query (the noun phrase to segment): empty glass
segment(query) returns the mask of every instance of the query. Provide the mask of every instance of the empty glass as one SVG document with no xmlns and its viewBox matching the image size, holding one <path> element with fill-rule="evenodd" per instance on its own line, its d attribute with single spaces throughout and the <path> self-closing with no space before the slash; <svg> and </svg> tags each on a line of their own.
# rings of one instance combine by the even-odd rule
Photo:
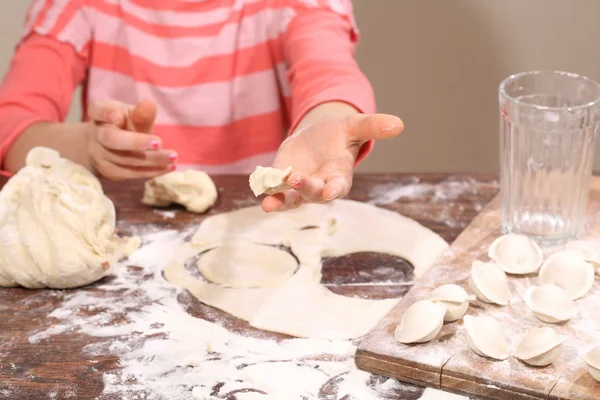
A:
<svg viewBox="0 0 600 400">
<path fill-rule="evenodd" d="M 541 244 L 558 245 L 577 237 L 584 224 L 596 141 L 600 124 L 600 85 L 586 77 L 559 71 L 533 71 L 510 76 L 503 81 L 499 88 L 500 128 L 500 172 L 502 228 L 505 233 L 518 233 L 526 235 Z"/>
</svg>

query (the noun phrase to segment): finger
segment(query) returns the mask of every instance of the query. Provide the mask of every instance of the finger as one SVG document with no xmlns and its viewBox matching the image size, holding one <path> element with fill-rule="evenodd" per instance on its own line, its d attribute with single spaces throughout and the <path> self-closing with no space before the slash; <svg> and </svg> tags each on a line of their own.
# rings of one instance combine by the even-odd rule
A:
<svg viewBox="0 0 600 400">
<path fill-rule="evenodd" d="M 151 133 L 153 125 L 155 121 L 157 113 L 157 107 L 155 102 L 151 100 L 144 100 L 135 107 L 131 113 L 131 130 L 144 133 Z"/>
<path fill-rule="evenodd" d="M 156 150 L 141 152 L 120 151 L 116 150 L 109 150 L 97 142 L 93 142 L 89 147 L 89 151 L 92 158 L 98 160 L 105 159 L 113 163 L 123 166 L 152 167 L 159 168 L 168 167 L 174 169 L 177 159 L 177 153 L 169 150 Z"/>
<path fill-rule="evenodd" d="M 119 181 L 131 179 L 146 179 L 161 175 L 170 171 L 167 167 L 159 168 L 130 167 L 126 167 L 118 165 L 106 160 L 102 160 L 94 164 L 95 170 L 101 175 L 106 178 L 113 181 Z"/>
<path fill-rule="evenodd" d="M 373 114 L 369 115 L 363 114 L 354 114 L 347 117 L 347 130 L 351 141 L 362 143 L 372 139 L 382 139 L 394 137 L 402 132 L 404 128 L 403 120 L 395 116 L 384 114 Z"/>
<path fill-rule="evenodd" d="M 317 177 L 311 176 L 298 172 L 294 172 L 287 178 L 286 183 L 294 189 L 301 197 L 310 202 L 319 202 L 322 198 L 322 192 L 325 185 L 325 181 Z"/>
<path fill-rule="evenodd" d="M 322 192 L 322 196 L 325 201 L 330 201 L 344 197 L 349 193 L 352 183 L 352 172 L 344 171 L 337 171 L 339 172 L 332 173 L 328 179 Z"/>
<path fill-rule="evenodd" d="M 162 146 L 162 140 L 158 136 L 122 130 L 110 125 L 98 126 L 96 130 L 96 140 L 105 147 L 112 150 L 130 151 L 139 152 L 151 150 L 159 150 Z"/>
<path fill-rule="evenodd" d="M 103 100 L 92 103 L 88 108 L 88 115 L 93 121 L 116 125 L 121 128 L 124 128 L 128 119 L 129 113 L 133 108 L 132 106 L 113 100 Z"/>
<path fill-rule="evenodd" d="M 262 210 L 268 213 L 273 212 L 277 212 L 289 210 L 300 207 L 299 206 L 303 203 L 303 199 L 298 193 L 293 190 L 286 190 L 286 191 L 277 193 L 273 195 L 266 196 L 262 202 Z"/>
</svg>

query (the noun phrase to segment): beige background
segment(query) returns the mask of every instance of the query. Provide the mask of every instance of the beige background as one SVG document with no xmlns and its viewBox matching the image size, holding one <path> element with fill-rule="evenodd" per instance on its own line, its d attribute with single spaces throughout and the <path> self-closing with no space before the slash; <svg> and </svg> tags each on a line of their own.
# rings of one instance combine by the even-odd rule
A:
<svg viewBox="0 0 600 400">
<path fill-rule="evenodd" d="M 517 72 L 535 69 L 560 69 L 583 74 L 600 81 L 600 22 L 600 0 L 354 0 L 355 11 L 362 37 L 358 52 L 359 63 L 373 83 L 380 112 L 392 113 L 402 117 L 406 126 L 405 133 L 398 138 L 377 146 L 375 152 L 359 167 L 363 171 L 496 171 L 498 162 L 497 86 L 504 77 Z M 0 17 L 0 73 L 4 73 L 20 31 L 29 1 L 11 0 L 2 3 Z M 78 101 L 74 101 L 70 118 L 79 118 Z M 596 168 L 600 168 L 600 157 L 596 157 Z"/>
</svg>

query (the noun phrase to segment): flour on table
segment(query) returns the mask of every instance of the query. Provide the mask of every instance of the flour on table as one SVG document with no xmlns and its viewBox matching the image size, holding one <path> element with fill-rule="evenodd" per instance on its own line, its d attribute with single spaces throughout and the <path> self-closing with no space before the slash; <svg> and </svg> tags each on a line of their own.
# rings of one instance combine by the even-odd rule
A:
<svg viewBox="0 0 600 400">
<path fill-rule="evenodd" d="M 414 200 L 418 198 L 427 197 L 427 204 L 443 204 L 445 207 L 431 207 L 432 211 L 427 216 L 430 220 L 441 223 L 453 228 L 458 227 L 463 229 L 466 225 L 458 225 L 455 218 L 457 212 L 464 211 L 464 202 L 471 201 L 474 211 L 479 212 L 485 204 L 479 200 L 478 192 L 482 184 L 492 188 L 499 188 L 498 181 L 476 184 L 474 179 L 458 180 L 450 178 L 439 183 L 433 184 L 422 182 L 417 178 L 411 178 L 404 184 L 383 184 L 377 185 L 370 190 L 369 195 L 371 199 L 368 203 L 376 205 L 387 205 L 403 200 Z"/>
<path fill-rule="evenodd" d="M 175 218 L 176 214 L 176 212 L 172 210 L 160 210 L 156 209 L 152 211 L 154 212 L 154 213 L 161 216 L 162 218 L 166 220 Z"/>
<path fill-rule="evenodd" d="M 414 274 L 418 279 L 449 245 L 440 237 L 415 221 L 390 211 L 355 201 L 338 200 L 328 204 L 309 204 L 286 213 L 266 214 L 257 206 L 211 216 L 203 221 L 190 242 L 183 245 L 165 270 L 165 276 L 168 280 L 185 288 L 202 302 L 249 322 L 255 328 L 301 337 L 332 339 L 354 339 L 366 334 L 397 304 L 398 299 L 373 300 L 347 297 L 335 294 L 320 284 L 323 257 L 335 257 L 357 252 L 376 252 L 398 256 L 407 260 L 415 267 Z M 198 279 L 185 269 L 186 262 L 197 255 L 201 257 L 198 263 L 207 280 Z M 293 258 L 283 249 L 289 249 L 297 261 L 297 271 Z"/>
<path fill-rule="evenodd" d="M 344 340 L 296 339 L 276 341 L 260 335 L 253 337 L 240 336 L 223 328 L 218 321 L 214 323 L 190 316 L 176 300 L 180 290 L 162 278 L 162 269 L 188 237 L 190 232 L 163 231 L 145 234 L 139 229 L 144 245 L 131 255 L 128 265 L 134 265 L 140 268 L 134 270 L 121 263 L 115 278 L 92 289 L 85 288 L 65 294 L 62 306 L 49 315 L 52 326 L 40 332 L 32 332 L 30 341 L 52 340 L 52 336 L 66 331 L 85 333 L 95 338 L 95 343 L 87 346 L 85 351 L 92 362 L 96 356 L 105 357 L 111 354 L 119 357 L 120 369 L 104 373 L 104 389 L 99 399 L 167 399 L 174 400 L 232 398 L 239 399 L 277 399 L 340 400 L 344 398 L 367 400 L 398 398 L 409 392 L 409 399 L 417 399 L 425 389 L 369 374 L 356 369 L 354 362 L 356 343 Z M 425 390 L 426 394 L 443 392 Z M 278 379 L 272 379 L 274 372 Z"/>
<path fill-rule="evenodd" d="M 17 172 L 5 185 L 0 193 L 0 285 L 5 287 L 22 286 L 28 288 L 71 288 L 90 284 L 111 273 L 113 266 L 139 246 L 139 238 L 120 238 L 115 234 L 116 215 L 113 203 L 104 194 L 97 178 L 82 166 L 60 157 L 59 153 L 49 148 L 37 147 L 29 151 L 26 158 L 26 166 Z"/>
</svg>

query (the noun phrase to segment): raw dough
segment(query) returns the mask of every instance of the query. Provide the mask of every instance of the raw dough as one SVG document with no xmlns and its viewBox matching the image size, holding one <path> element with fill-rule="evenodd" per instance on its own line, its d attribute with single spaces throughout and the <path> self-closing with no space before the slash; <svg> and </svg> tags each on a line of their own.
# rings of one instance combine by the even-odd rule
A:
<svg viewBox="0 0 600 400">
<path fill-rule="evenodd" d="M 553 254 L 544 262 L 540 270 L 539 277 L 540 284 L 553 284 L 562 288 L 573 301 L 585 295 L 592 287 L 594 283 L 595 275 L 594 266 L 590 263 L 586 262 L 583 256 L 578 251 L 572 250 L 564 250 Z"/>
<path fill-rule="evenodd" d="M 205 278 L 214 283 L 229 287 L 240 288 L 247 288 L 268 286 L 280 283 L 293 275 L 299 265 L 296 259 L 289 253 L 273 246 L 244 242 L 238 243 L 232 242 L 210 250 L 203 254 L 198 262 L 198 268 Z"/>
<path fill-rule="evenodd" d="M 218 196 L 217 188 L 211 178 L 205 172 L 196 170 L 186 170 L 184 171 L 174 171 L 151 179 L 146 182 L 142 203 L 152 206 L 159 207 L 166 207 L 174 203 L 184 206 L 188 211 L 196 213 L 203 213 L 215 204 Z"/>
<path fill-rule="evenodd" d="M 511 298 L 511 293 L 509 288 L 506 274 L 495 262 L 483 262 L 476 260 L 472 263 L 471 274 L 469 280 L 469 286 L 478 299 L 486 303 L 496 304 L 504 306 L 508 304 Z"/>
<path fill-rule="evenodd" d="M 589 352 L 582 356 L 582 358 L 586 363 L 588 365 L 589 371 L 593 378 L 600 383 L 600 346 L 597 346 Z"/>
<path fill-rule="evenodd" d="M 499 360 L 506 360 L 510 355 L 510 351 L 507 339 L 501 328 L 500 324 L 496 320 L 489 316 L 480 316 L 474 317 L 470 315 L 466 315 L 463 319 L 466 330 L 466 336 L 469 347 L 478 355 Z"/>
<path fill-rule="evenodd" d="M 275 168 L 258 166 L 249 178 L 249 184 L 251 189 L 255 195 L 257 197 L 264 193 L 269 194 L 274 194 L 290 187 L 285 182 L 286 178 L 291 174 L 293 168 L 289 167 L 284 170 Z"/>
<path fill-rule="evenodd" d="M 524 294 L 524 302 L 533 312 L 535 316 L 543 322 L 552 323 L 559 323 L 570 319 L 577 315 L 577 309 L 574 303 L 563 289 L 555 285 L 549 284 L 543 284 L 539 286 L 532 286 L 527 289 Z"/>
<path fill-rule="evenodd" d="M 513 234 L 509 234 L 497 238 L 490 246 L 488 252 L 489 257 L 494 261 L 507 273 L 520 275 L 532 273 L 537 271 L 543 262 L 543 252 L 537 243 L 523 235 Z"/>
<path fill-rule="evenodd" d="M 546 366 L 552 363 L 558 359 L 561 353 L 562 344 L 569 338 L 567 336 L 558 334 L 551 327 L 535 327 L 529 329 L 525 336 L 517 346 L 514 353 L 515 357 L 520 359 L 526 363 L 535 366 Z"/>
<path fill-rule="evenodd" d="M 340 256 L 356 252 L 379 252 L 398 256 L 408 260 L 415 268 L 415 274 L 426 271 L 449 245 L 442 238 L 413 220 L 375 206 L 348 200 L 337 200 L 327 204 L 307 204 L 300 208 L 282 213 L 266 214 L 257 206 L 212 216 L 204 220 L 190 242 L 183 246 L 164 271 L 166 279 L 187 289 L 201 301 L 247 321 L 256 328 L 302 337 L 333 339 L 353 339 L 368 333 L 377 322 L 397 304 L 398 299 L 374 300 L 347 297 L 335 294 L 320 284 L 322 263 L 320 258 L 328 256 Z M 232 243 L 236 246 L 268 245 L 288 247 L 298 259 L 298 269 L 291 277 L 277 284 L 252 288 L 230 288 L 194 278 L 184 267 L 189 259 L 206 250 Z M 248 259 L 256 257 L 252 254 L 247 254 Z"/>
<path fill-rule="evenodd" d="M 438 287 L 431 292 L 429 298 L 431 301 L 444 304 L 448 308 L 444 317 L 444 321 L 449 322 L 455 321 L 463 317 L 469 306 L 469 302 L 476 299 L 475 295 L 470 295 L 460 286 L 453 284 L 447 284 Z"/>
<path fill-rule="evenodd" d="M 25 166 L 8 181 L 0 193 L 0 287 L 22 286 L 29 288 L 73 288 L 91 283 L 107 275 L 116 262 L 126 257 L 140 245 L 140 238 L 119 238 L 115 233 L 116 218 L 114 205 L 103 193 L 100 182 L 85 168 L 61 157 L 57 151 L 37 146 L 28 153 Z"/>
<path fill-rule="evenodd" d="M 447 309 L 443 303 L 435 303 L 430 300 L 421 300 L 414 303 L 406 309 L 401 319 L 400 324 L 396 327 L 395 334 L 395 338 L 398 342 L 406 344 L 413 343 L 423 343 L 433 340 L 439 333 L 443 325 L 444 319 Z"/>
</svg>

